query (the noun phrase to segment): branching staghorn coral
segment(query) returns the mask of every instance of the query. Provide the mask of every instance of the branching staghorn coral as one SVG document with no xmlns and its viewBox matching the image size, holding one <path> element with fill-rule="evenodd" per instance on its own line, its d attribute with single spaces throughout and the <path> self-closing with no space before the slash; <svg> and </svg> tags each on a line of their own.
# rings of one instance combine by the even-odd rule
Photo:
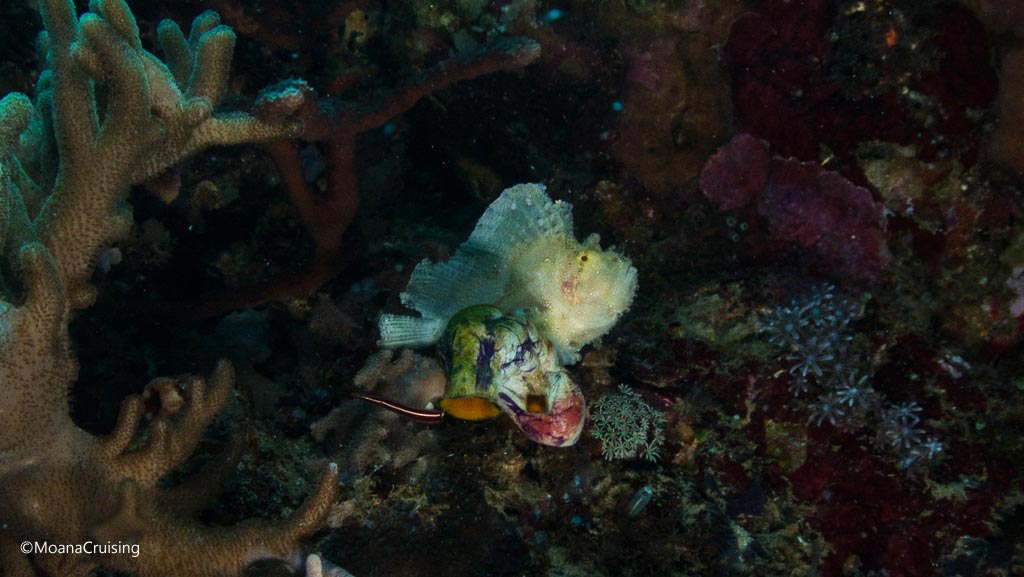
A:
<svg viewBox="0 0 1024 577">
<path fill-rule="evenodd" d="M 34 102 L 17 93 L 0 100 L 0 509 L 0 574 L 8 577 L 89 575 L 99 567 L 144 576 L 191 576 L 240 575 L 250 563 L 276 558 L 295 569 L 301 562 L 297 541 L 321 527 L 337 492 L 337 467 L 328 467 L 312 497 L 286 522 L 213 528 L 192 519 L 236 464 L 237 449 L 212 461 L 199 475 L 169 489 L 159 482 L 189 457 L 208 426 L 229 401 L 235 373 L 222 362 L 209 378 L 156 379 L 146 389 L 160 398 L 160 410 L 147 427 L 142 427 L 143 397 L 137 394 L 124 400 L 115 431 L 101 438 L 76 427 L 69 415 L 69 390 L 78 372 L 67 327 L 71 313 L 92 303 L 96 292 L 90 281 L 99 249 L 126 234 L 133 220 L 125 201 L 131 186 L 153 179 L 189 155 L 209 146 L 297 136 L 303 128 L 300 120 L 262 121 L 246 114 L 214 113 L 226 85 L 234 36 L 210 11 L 195 19 L 189 39 L 174 24 L 163 22 L 158 34 L 167 57 L 166 64 L 142 48 L 134 18 L 123 0 L 94 1 L 79 21 L 70 0 L 40 0 L 46 32 L 40 38 L 43 69 Z M 22 554 L 22 542 L 70 545 L 99 544 L 138 544 L 138 555 L 100 549 L 91 554 L 59 553 Z"/>
</svg>

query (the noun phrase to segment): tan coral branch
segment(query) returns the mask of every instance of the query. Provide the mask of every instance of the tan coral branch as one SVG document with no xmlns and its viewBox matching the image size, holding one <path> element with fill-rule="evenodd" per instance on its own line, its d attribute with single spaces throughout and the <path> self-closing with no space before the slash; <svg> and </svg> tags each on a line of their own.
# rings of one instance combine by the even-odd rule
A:
<svg viewBox="0 0 1024 577">
<path fill-rule="evenodd" d="M 162 42 L 169 47 L 169 67 L 142 48 L 134 18 L 123 0 L 95 0 L 79 22 L 70 0 L 40 0 L 46 32 L 40 43 L 50 67 L 40 74 L 34 102 L 19 94 L 0 99 L 0 262 L 0 457 L 0 575 L 22 577 L 41 575 L 86 576 L 100 568 L 147 577 L 172 575 L 186 577 L 238 576 L 254 561 L 276 557 L 296 570 L 303 561 L 298 542 L 321 527 L 337 494 L 338 467 L 330 465 L 310 498 L 288 521 L 210 528 L 191 518 L 235 467 L 242 445 L 236 442 L 195 480 L 167 489 L 160 482 L 191 456 L 207 428 L 231 399 L 234 375 L 228 363 L 219 364 L 210 378 L 156 379 L 147 389 L 161 400 L 161 410 L 148 426 L 143 426 L 144 396 L 126 398 L 114 431 L 102 438 L 77 428 L 69 416 L 68 395 L 78 373 L 67 328 L 72 311 L 91 304 L 95 290 L 90 283 L 96 252 L 128 231 L 133 219 L 125 201 L 132 185 L 156 176 L 186 156 L 211 144 L 256 141 L 300 133 L 302 123 L 287 116 L 268 123 L 247 115 L 213 112 L 226 84 L 233 35 L 211 12 L 197 18 L 188 40 L 171 24 L 162 25 Z M 140 545 L 139 556 L 116 553 L 23 555 L 18 544 L 29 541 L 71 544 L 108 541 Z"/>
</svg>

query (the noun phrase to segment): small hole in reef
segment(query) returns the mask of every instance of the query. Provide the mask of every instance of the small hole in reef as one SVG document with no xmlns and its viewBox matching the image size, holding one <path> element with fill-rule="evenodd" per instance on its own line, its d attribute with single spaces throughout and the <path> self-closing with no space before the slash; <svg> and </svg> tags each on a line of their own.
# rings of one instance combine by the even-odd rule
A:
<svg viewBox="0 0 1024 577">
<path fill-rule="evenodd" d="M 278 559 L 259 559 L 249 564 L 245 569 L 243 573 L 244 577 L 292 577 L 293 574 L 291 569 L 285 561 Z"/>
</svg>

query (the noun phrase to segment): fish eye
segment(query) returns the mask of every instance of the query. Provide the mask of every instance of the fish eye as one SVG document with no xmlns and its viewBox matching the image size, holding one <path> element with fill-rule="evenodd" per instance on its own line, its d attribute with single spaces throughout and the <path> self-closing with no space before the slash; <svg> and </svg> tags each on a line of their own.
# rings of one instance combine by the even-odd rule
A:
<svg viewBox="0 0 1024 577">
<path fill-rule="evenodd" d="M 582 253 L 579 258 L 581 262 L 587 262 L 588 260 L 588 256 L 586 253 Z"/>
</svg>

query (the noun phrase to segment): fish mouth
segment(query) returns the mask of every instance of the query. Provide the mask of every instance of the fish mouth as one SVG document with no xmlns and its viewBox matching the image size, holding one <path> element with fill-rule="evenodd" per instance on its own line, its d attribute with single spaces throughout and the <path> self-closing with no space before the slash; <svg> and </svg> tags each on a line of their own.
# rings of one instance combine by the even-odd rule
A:
<svg viewBox="0 0 1024 577">
<path fill-rule="evenodd" d="M 501 409 L 495 404 L 486 398 L 470 396 L 468 397 L 455 397 L 443 398 L 439 403 L 440 408 L 448 415 L 459 419 L 473 421 L 480 421 L 492 419 L 496 417 L 501 413 Z"/>
</svg>

